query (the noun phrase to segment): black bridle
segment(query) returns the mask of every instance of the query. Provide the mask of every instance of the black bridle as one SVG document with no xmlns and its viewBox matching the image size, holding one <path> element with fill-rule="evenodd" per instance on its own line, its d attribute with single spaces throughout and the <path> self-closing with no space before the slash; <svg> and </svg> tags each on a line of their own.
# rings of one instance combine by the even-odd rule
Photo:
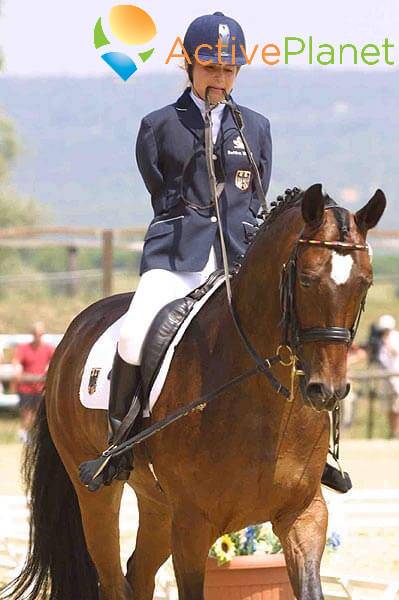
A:
<svg viewBox="0 0 399 600">
<path fill-rule="evenodd" d="M 230 282 L 230 272 L 218 199 L 222 190 L 218 189 L 213 161 L 213 150 L 211 106 L 209 101 L 207 88 L 205 94 L 205 152 L 211 191 L 211 199 L 217 213 L 219 233 L 226 284 L 226 291 L 228 303 L 233 322 L 248 352 L 252 357 L 260 371 L 266 376 L 273 387 L 278 393 L 288 399 L 293 400 L 295 381 L 297 376 L 304 375 L 303 362 L 298 355 L 300 346 L 304 343 L 318 341 L 350 344 L 354 338 L 365 303 L 365 295 L 362 301 L 351 329 L 339 327 L 316 327 L 305 329 L 300 329 L 297 318 L 295 303 L 295 290 L 297 257 L 299 247 L 303 244 L 350 251 L 369 249 L 367 245 L 353 243 L 342 241 L 326 241 L 300 238 L 294 247 L 287 264 L 283 266 L 280 288 L 282 314 L 283 338 L 274 356 L 264 359 L 259 355 L 241 326 L 239 317 L 234 305 Z M 262 206 L 262 217 L 265 221 L 269 213 L 267 204 L 260 177 L 259 171 L 243 131 L 244 124 L 241 112 L 239 108 L 228 94 L 224 92 L 226 104 L 231 112 L 246 151 L 247 156 L 252 168 L 256 193 Z M 292 368 L 290 390 L 286 387 L 273 375 L 271 368 L 276 362 Z M 327 204 L 324 208 L 336 208 L 334 204 Z M 305 393 L 303 379 L 301 379 L 301 391 Z"/>
<path fill-rule="evenodd" d="M 361 244 L 339 241 L 329 241 L 299 238 L 287 262 L 283 267 L 281 275 L 280 294 L 282 313 L 281 324 L 283 328 L 283 336 L 282 345 L 289 347 L 296 353 L 299 346 L 308 342 L 325 342 L 351 344 L 356 334 L 362 313 L 365 307 L 366 293 L 363 297 L 351 329 L 337 326 L 323 327 L 318 326 L 304 329 L 300 327 L 297 316 L 295 294 L 297 274 L 297 261 L 299 248 L 303 245 L 326 248 L 330 250 L 364 251 L 369 249 L 368 244 Z"/>
<path fill-rule="evenodd" d="M 282 267 L 280 282 L 280 300 L 282 312 L 282 318 L 280 324 L 283 328 L 282 343 L 280 347 L 288 352 L 289 360 L 288 364 L 292 364 L 291 383 L 291 401 L 293 397 L 293 393 L 296 377 L 300 377 L 299 384 L 303 398 L 307 398 L 305 381 L 306 365 L 300 351 L 304 343 L 317 342 L 351 345 L 355 337 L 366 302 L 367 290 L 363 296 L 351 328 L 337 326 L 301 328 L 297 316 L 295 291 L 297 278 L 297 263 L 299 247 L 304 246 L 322 247 L 331 250 L 338 250 L 351 252 L 358 251 L 369 251 L 369 245 L 335 240 L 331 241 L 310 239 L 305 239 L 301 237 L 295 245 L 286 264 Z M 339 431 L 339 410 L 334 410 L 333 417 L 334 432 Z M 334 444 L 338 449 L 339 433 L 337 438 L 334 437 Z"/>
</svg>

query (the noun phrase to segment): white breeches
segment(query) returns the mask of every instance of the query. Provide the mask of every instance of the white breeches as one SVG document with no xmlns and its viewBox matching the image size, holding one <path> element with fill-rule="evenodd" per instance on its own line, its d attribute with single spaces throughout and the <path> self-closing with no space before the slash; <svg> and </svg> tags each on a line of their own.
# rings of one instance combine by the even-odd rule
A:
<svg viewBox="0 0 399 600">
<path fill-rule="evenodd" d="M 202 271 L 195 272 L 185 271 L 171 271 L 163 269 L 150 269 L 142 274 L 130 305 L 122 322 L 118 344 L 118 351 L 123 360 L 128 363 L 137 365 L 141 364 L 142 347 L 147 332 L 154 318 L 160 309 L 172 300 L 183 297 L 191 291 L 205 282 L 209 275 L 218 268 L 214 249 L 212 245 L 207 263 Z"/>
</svg>

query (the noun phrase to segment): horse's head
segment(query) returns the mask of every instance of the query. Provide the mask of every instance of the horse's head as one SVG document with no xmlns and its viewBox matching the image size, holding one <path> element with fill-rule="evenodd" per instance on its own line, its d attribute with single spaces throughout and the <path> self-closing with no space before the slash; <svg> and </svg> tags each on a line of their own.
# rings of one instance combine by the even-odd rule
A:
<svg viewBox="0 0 399 600">
<path fill-rule="evenodd" d="M 386 201 L 384 193 L 379 189 L 365 206 L 354 214 L 339 206 L 330 198 L 322 194 L 321 184 L 315 184 L 303 193 L 301 208 L 304 225 L 300 242 L 296 245 L 285 270 L 285 281 L 283 286 L 284 320 L 287 327 L 287 341 L 293 348 L 305 373 L 301 379 L 303 399 L 317 410 L 332 410 L 338 401 L 344 398 L 350 389 L 347 380 L 347 354 L 368 289 L 372 282 L 372 271 L 369 247 L 366 243 L 367 232 L 377 224 L 385 209 Z"/>
</svg>

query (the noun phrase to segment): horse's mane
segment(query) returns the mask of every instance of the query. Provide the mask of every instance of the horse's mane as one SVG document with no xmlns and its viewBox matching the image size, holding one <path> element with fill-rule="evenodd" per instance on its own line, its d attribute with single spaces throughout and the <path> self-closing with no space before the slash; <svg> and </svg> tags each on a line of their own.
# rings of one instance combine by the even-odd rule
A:
<svg viewBox="0 0 399 600">
<path fill-rule="evenodd" d="M 301 205 L 305 190 L 296 187 L 286 189 L 283 195 L 278 195 L 275 201 L 271 201 L 271 209 L 263 223 L 257 227 L 250 240 L 246 242 L 249 246 L 253 245 L 260 232 L 264 230 L 268 230 L 270 226 L 288 210 L 293 207 Z M 344 208 L 338 205 L 336 201 L 324 192 L 323 196 L 325 200 L 325 208 L 332 208 L 334 212 L 340 233 L 341 239 L 343 239 L 348 231 L 349 224 L 348 217 L 348 211 Z M 236 273 L 241 266 L 242 262 L 238 259 L 234 263 Z M 244 258 L 244 255 L 239 258 Z"/>
<path fill-rule="evenodd" d="M 287 188 L 284 193 L 277 196 L 275 201 L 271 201 L 271 209 L 265 221 L 262 225 L 268 226 L 274 222 L 277 218 L 287 210 L 292 207 L 300 204 L 303 198 L 304 190 L 297 187 Z"/>
<path fill-rule="evenodd" d="M 271 209 L 266 219 L 260 227 L 260 229 L 269 227 L 276 219 L 286 212 L 291 207 L 299 205 L 302 201 L 305 191 L 297 187 L 285 189 L 284 195 L 278 195 L 275 201 L 271 202 Z M 327 194 L 323 194 L 325 201 L 325 207 L 335 207 L 340 208 L 338 204 Z"/>
</svg>

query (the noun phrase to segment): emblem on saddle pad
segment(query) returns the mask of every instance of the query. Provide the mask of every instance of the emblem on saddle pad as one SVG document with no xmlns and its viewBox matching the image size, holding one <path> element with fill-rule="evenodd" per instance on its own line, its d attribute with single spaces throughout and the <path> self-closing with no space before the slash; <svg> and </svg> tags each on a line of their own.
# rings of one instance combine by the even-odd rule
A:
<svg viewBox="0 0 399 600">
<path fill-rule="evenodd" d="M 95 394 L 98 377 L 101 369 L 99 368 L 92 368 L 90 374 L 89 382 L 88 387 L 88 392 L 90 395 Z"/>
<path fill-rule="evenodd" d="M 251 171 L 243 170 L 238 170 L 236 171 L 235 180 L 235 184 L 240 190 L 244 190 L 248 189 L 250 181 L 251 175 Z"/>
</svg>

